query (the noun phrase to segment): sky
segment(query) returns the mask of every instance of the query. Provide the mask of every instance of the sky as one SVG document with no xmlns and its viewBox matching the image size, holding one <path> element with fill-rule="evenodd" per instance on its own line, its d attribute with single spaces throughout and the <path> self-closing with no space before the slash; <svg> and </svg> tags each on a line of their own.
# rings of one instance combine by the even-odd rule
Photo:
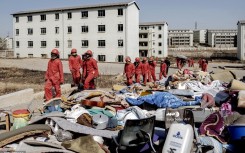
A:
<svg viewBox="0 0 245 153">
<path fill-rule="evenodd" d="M 135 0 L 140 9 L 140 22 L 155 22 L 166 21 L 168 24 L 168 29 L 195 29 L 195 22 L 197 22 L 197 29 L 237 29 L 237 22 L 240 20 L 245 20 L 245 0 Z M 115 2 L 124 2 L 130 0 L 0 0 L 0 37 L 12 36 L 13 27 L 12 22 L 12 16 L 11 14 L 16 12 L 40 9 L 55 8 L 71 6 L 87 5 L 108 3 Z"/>
</svg>

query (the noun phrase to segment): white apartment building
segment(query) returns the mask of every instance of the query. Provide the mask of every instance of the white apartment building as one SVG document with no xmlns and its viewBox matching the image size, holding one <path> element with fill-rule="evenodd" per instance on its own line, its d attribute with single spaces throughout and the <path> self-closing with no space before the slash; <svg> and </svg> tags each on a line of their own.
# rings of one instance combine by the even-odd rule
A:
<svg viewBox="0 0 245 153">
<path fill-rule="evenodd" d="M 239 22 L 238 20 L 237 26 L 238 24 L 237 37 L 237 58 L 241 60 L 245 60 L 245 20 L 240 20 Z"/>
<path fill-rule="evenodd" d="M 175 29 L 173 30 L 169 30 L 168 33 L 168 46 L 172 48 L 185 47 L 192 47 L 193 45 L 193 30 L 179 29 Z"/>
<path fill-rule="evenodd" d="M 19 57 L 41 57 L 48 58 L 50 57 L 50 53 L 53 48 L 57 48 L 60 52 L 60 58 L 67 59 L 71 49 L 75 47 L 80 55 L 89 50 L 93 50 L 94 58 L 99 61 L 114 62 L 123 62 L 126 55 L 134 58 L 139 56 L 139 8 L 136 3 L 133 1 L 129 2 L 103 4 L 71 7 L 48 9 L 28 11 L 17 12 L 13 14 L 14 47 L 15 55 Z"/>
<path fill-rule="evenodd" d="M 202 30 L 204 29 L 200 30 L 195 30 L 193 31 L 194 33 L 193 32 L 194 36 L 193 34 L 194 40 L 195 43 L 203 44 L 207 43 L 207 30 Z"/>
<path fill-rule="evenodd" d="M 167 57 L 168 55 L 167 36 L 168 38 L 168 26 L 167 22 L 147 22 L 143 23 L 140 23 L 139 28 L 139 51 L 140 57 L 149 57 L 151 56 L 163 58 L 161 57 Z"/>
<path fill-rule="evenodd" d="M 222 30 L 209 30 L 207 31 L 208 39 L 208 45 L 212 47 L 218 47 L 222 48 L 235 47 L 237 46 L 237 30 L 233 29 L 226 29 Z"/>
</svg>

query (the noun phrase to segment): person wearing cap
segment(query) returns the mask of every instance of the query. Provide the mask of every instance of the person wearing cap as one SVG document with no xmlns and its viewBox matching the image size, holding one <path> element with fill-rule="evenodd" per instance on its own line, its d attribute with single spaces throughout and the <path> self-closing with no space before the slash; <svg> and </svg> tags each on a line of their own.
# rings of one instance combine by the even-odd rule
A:
<svg viewBox="0 0 245 153">
<path fill-rule="evenodd" d="M 143 79 L 143 83 L 145 86 L 148 78 L 148 75 L 149 71 L 148 73 L 149 69 L 149 62 L 148 64 L 147 59 L 145 56 L 142 61 L 142 65 L 141 63 L 142 67 L 142 73 Z"/>
<path fill-rule="evenodd" d="M 57 49 L 53 49 L 51 52 L 51 58 L 48 63 L 47 69 L 45 75 L 45 85 L 44 89 L 45 93 L 45 101 L 47 101 L 55 97 L 61 97 L 61 90 L 60 85 L 64 83 L 64 81 L 63 66 L 61 61 L 59 58 L 59 52 Z M 52 90 L 53 86 L 55 90 L 55 95 L 52 94 Z"/>
<path fill-rule="evenodd" d="M 74 85 L 78 86 L 81 80 L 81 75 L 80 70 L 82 66 L 83 62 L 80 56 L 78 54 L 77 56 L 77 51 L 76 49 L 72 49 L 71 52 L 69 59 L 68 58 L 69 64 L 69 68 L 72 75 L 73 81 L 73 82 L 72 86 L 76 86 Z"/>
<path fill-rule="evenodd" d="M 156 62 L 153 57 L 150 57 L 148 62 L 149 64 L 149 69 L 148 78 L 149 82 L 151 82 L 153 78 L 154 83 L 156 81 L 155 68 L 157 64 L 156 63 Z"/>
<path fill-rule="evenodd" d="M 166 79 L 167 75 L 166 73 L 167 69 L 167 66 L 164 59 L 161 59 L 160 71 L 159 76 L 159 80 L 163 79 L 162 78 L 163 75 Z"/>
<path fill-rule="evenodd" d="M 140 77 L 142 73 L 142 64 L 139 57 L 136 57 L 135 60 L 134 64 L 135 66 L 135 79 L 136 83 L 140 83 Z"/>
<path fill-rule="evenodd" d="M 135 67 L 133 63 L 131 63 L 131 58 L 130 57 L 126 57 L 125 60 L 126 64 L 125 62 L 124 71 L 124 73 L 122 74 L 126 75 L 127 81 L 126 85 L 127 84 L 129 86 L 133 84 L 133 77 L 135 73 Z"/>
<path fill-rule="evenodd" d="M 98 65 L 97 67 L 97 62 L 93 57 L 92 58 L 93 54 L 91 50 L 90 50 L 86 51 L 86 52 L 84 56 L 83 69 L 82 79 L 84 84 L 84 88 L 85 90 L 88 89 L 96 89 L 95 84 L 95 79 L 99 76 Z"/>
</svg>

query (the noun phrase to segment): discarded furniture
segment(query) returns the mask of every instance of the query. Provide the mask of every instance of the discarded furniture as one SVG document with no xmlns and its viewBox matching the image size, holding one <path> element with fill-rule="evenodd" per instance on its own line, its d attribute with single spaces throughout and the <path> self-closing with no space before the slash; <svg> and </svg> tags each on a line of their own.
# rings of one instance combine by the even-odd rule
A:
<svg viewBox="0 0 245 153">
<path fill-rule="evenodd" d="M 0 122 L 1 125 L 5 125 L 5 130 L 7 133 L 10 129 L 10 117 L 8 113 L 6 112 L 0 112 L 0 118 L 4 120 L 1 120 L 1 124 Z"/>
</svg>

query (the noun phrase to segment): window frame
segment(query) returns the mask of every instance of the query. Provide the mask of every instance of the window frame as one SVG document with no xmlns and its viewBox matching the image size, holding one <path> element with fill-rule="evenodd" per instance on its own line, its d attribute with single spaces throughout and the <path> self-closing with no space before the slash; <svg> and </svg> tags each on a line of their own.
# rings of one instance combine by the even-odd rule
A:
<svg viewBox="0 0 245 153">
<path fill-rule="evenodd" d="M 55 42 L 55 48 L 59 48 L 60 46 L 60 42 L 61 41 L 57 40 Z M 58 44 L 58 45 L 57 46 L 57 44 Z"/>
<path fill-rule="evenodd" d="M 40 20 L 41 22 L 46 21 L 46 14 L 41 14 L 40 16 Z"/>
<path fill-rule="evenodd" d="M 98 40 L 98 48 L 102 48 L 106 47 L 106 41 L 104 40 Z"/>
<path fill-rule="evenodd" d="M 123 41 L 123 39 L 119 39 L 118 42 L 118 47 L 123 47 L 124 46 Z M 120 44 L 120 42 L 121 42 L 121 43 Z"/>
<path fill-rule="evenodd" d="M 123 32 L 124 29 L 123 24 L 118 24 L 118 32 Z"/>
<path fill-rule="evenodd" d="M 84 48 L 88 48 L 89 46 L 89 41 L 87 40 L 81 40 L 81 47 Z"/>
<path fill-rule="evenodd" d="M 72 12 L 67 12 L 67 18 L 68 20 L 72 19 Z"/>
<path fill-rule="evenodd" d="M 33 48 L 33 41 L 28 41 L 28 48 Z"/>
<path fill-rule="evenodd" d="M 105 32 L 106 30 L 106 29 L 105 25 L 98 25 L 98 32 Z"/>
<path fill-rule="evenodd" d="M 27 22 L 32 22 L 33 20 L 33 16 L 32 15 L 28 15 L 27 18 Z"/>
<path fill-rule="evenodd" d="M 123 8 L 118 8 L 118 16 L 123 16 Z"/>
<path fill-rule="evenodd" d="M 15 31 L 15 35 L 18 36 L 19 35 L 19 31 L 21 30 L 17 29 Z"/>
<path fill-rule="evenodd" d="M 160 42 L 158 42 L 158 46 L 162 46 L 162 43 Z"/>
<path fill-rule="evenodd" d="M 98 17 L 105 17 L 105 10 L 98 10 Z"/>
<path fill-rule="evenodd" d="M 59 27 L 55 27 L 55 34 L 59 34 Z"/>
<path fill-rule="evenodd" d="M 41 35 L 46 35 L 47 31 L 46 28 L 41 28 Z"/>
<path fill-rule="evenodd" d="M 19 48 L 20 46 L 20 41 L 16 41 L 15 46 L 16 44 L 16 48 Z"/>
<path fill-rule="evenodd" d="M 87 18 L 88 18 L 88 11 L 81 11 L 81 18 L 84 18 L 82 19 Z"/>
<path fill-rule="evenodd" d="M 55 13 L 55 20 L 59 20 L 59 13 Z"/>
<path fill-rule="evenodd" d="M 68 26 L 67 29 L 67 34 L 72 34 L 72 26 Z"/>
<path fill-rule="evenodd" d="M 105 62 L 106 60 L 106 55 L 98 55 L 98 61 L 101 62 Z"/>
<path fill-rule="evenodd" d="M 87 26 L 81 26 L 81 32 L 84 33 L 88 33 L 89 31 L 89 27 Z"/>
<path fill-rule="evenodd" d="M 16 16 L 15 18 L 15 22 L 18 23 L 19 23 L 19 16 Z"/>
<path fill-rule="evenodd" d="M 66 47 L 71 48 L 72 48 L 72 40 L 67 40 L 67 44 L 68 46 Z"/>
<path fill-rule="evenodd" d="M 46 48 L 47 46 L 47 41 L 41 41 L 41 48 Z"/>
<path fill-rule="evenodd" d="M 27 29 L 28 31 L 28 35 L 33 35 L 33 28 L 29 28 Z"/>
</svg>

